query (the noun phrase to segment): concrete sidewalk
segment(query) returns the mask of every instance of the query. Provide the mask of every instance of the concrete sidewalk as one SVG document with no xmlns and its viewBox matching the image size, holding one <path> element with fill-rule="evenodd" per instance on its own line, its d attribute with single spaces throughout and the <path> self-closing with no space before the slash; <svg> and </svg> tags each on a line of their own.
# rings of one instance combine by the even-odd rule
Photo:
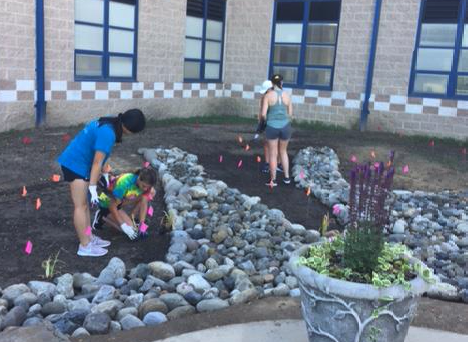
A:
<svg viewBox="0 0 468 342">
<path fill-rule="evenodd" d="M 212 328 L 154 341 L 155 342 L 259 342 L 270 342 L 279 341 L 286 342 L 290 341 L 299 342 L 308 342 L 306 329 L 304 321 L 300 320 L 283 320 L 273 321 L 268 321 L 256 322 L 241 324 L 236 324 Z M 463 335 L 436 330 L 416 327 L 410 327 L 408 335 L 405 342 L 468 342 L 468 335 Z"/>
</svg>

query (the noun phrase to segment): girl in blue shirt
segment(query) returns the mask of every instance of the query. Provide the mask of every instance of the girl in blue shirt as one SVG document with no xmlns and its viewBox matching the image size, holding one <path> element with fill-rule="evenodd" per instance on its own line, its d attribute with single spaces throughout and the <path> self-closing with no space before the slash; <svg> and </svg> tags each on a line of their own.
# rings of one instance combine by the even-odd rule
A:
<svg viewBox="0 0 468 342">
<path fill-rule="evenodd" d="M 58 158 L 58 162 L 61 166 L 65 181 L 69 182 L 74 208 L 73 222 L 80 242 L 77 254 L 81 256 L 101 256 L 107 253 L 106 247 L 110 245 L 109 241 L 103 240 L 89 232 L 90 222 L 90 214 L 87 195 L 89 190 L 92 205 L 97 205 L 99 201 L 96 185 L 99 179 L 102 167 L 111 153 L 115 142 L 121 142 L 123 134 L 137 133 L 144 129 L 146 120 L 144 114 L 138 109 L 132 109 L 115 117 L 103 117 L 87 124 L 70 143 Z"/>
</svg>

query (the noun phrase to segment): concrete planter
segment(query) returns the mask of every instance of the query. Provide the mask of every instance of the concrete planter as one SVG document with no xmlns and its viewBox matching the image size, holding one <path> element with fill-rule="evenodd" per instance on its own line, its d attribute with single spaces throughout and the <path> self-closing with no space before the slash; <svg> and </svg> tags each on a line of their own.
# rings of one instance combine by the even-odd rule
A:
<svg viewBox="0 0 468 342">
<path fill-rule="evenodd" d="M 412 288 L 408 292 L 401 286 L 395 286 L 380 289 L 372 285 L 349 282 L 321 275 L 307 267 L 299 265 L 299 257 L 305 255 L 310 247 L 304 246 L 293 253 L 290 259 L 290 265 L 299 282 L 301 293 L 301 302 L 303 317 L 306 323 L 310 342 L 404 342 L 411 322 L 416 312 L 418 298 L 431 286 L 419 277 L 411 281 Z M 378 299 L 393 298 L 391 302 Z"/>
</svg>

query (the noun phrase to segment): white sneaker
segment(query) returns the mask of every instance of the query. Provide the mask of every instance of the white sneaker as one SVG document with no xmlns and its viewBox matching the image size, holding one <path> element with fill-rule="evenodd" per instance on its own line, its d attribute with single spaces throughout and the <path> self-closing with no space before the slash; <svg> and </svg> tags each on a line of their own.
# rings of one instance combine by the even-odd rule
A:
<svg viewBox="0 0 468 342">
<path fill-rule="evenodd" d="M 82 256 L 86 256 L 97 257 L 105 255 L 108 251 L 105 249 L 94 244 L 90 242 L 87 246 L 82 246 L 80 243 L 77 253 L 77 255 Z"/>
<path fill-rule="evenodd" d="M 95 235 L 92 235 L 91 241 L 94 245 L 102 248 L 107 247 L 111 245 L 111 242 L 107 240 L 102 239 L 99 237 Z"/>
</svg>

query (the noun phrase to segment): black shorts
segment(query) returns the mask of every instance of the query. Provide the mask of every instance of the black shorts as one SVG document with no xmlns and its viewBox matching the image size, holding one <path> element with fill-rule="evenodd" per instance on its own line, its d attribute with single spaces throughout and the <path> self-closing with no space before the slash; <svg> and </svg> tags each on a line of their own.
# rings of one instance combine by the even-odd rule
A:
<svg viewBox="0 0 468 342">
<path fill-rule="evenodd" d="M 89 178 L 86 178 L 82 176 L 77 174 L 71 170 L 63 166 L 61 166 L 62 174 L 63 172 L 64 180 L 67 182 L 72 182 L 77 179 L 80 179 L 89 182 Z"/>
<path fill-rule="evenodd" d="M 278 129 L 267 125 L 265 132 L 266 138 L 268 140 L 274 140 L 279 139 L 284 141 L 290 139 L 292 134 L 291 124 L 289 123 L 283 127 Z"/>
</svg>

